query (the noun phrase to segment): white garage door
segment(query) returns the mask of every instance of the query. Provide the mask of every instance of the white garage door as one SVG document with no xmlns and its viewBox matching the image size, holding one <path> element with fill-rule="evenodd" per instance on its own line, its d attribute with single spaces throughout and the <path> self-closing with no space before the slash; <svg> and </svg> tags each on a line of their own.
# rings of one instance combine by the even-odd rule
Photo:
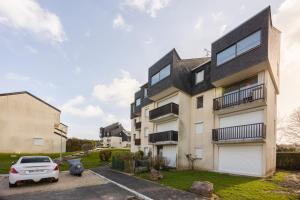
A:
<svg viewBox="0 0 300 200">
<path fill-rule="evenodd" d="M 176 145 L 164 145 L 163 148 L 162 152 L 162 156 L 167 159 L 168 163 L 169 168 L 170 167 L 174 167 L 175 169 L 176 165 L 176 154 L 177 150 Z"/>
<path fill-rule="evenodd" d="M 219 147 L 219 170 L 220 172 L 224 172 L 236 174 L 242 174 L 247 175 L 260 176 L 263 174 L 262 171 L 262 146 L 256 145 L 258 146 L 225 146 Z"/>
<path fill-rule="evenodd" d="M 178 120 L 173 120 L 175 121 L 164 122 L 166 123 L 157 124 L 157 132 L 169 131 L 172 130 L 176 131 L 178 130 L 177 121 Z"/>
<path fill-rule="evenodd" d="M 220 118 L 220 128 L 227 127 L 237 126 L 241 125 L 258 123 L 262 123 L 263 121 L 263 111 L 261 110 L 262 111 L 258 111 L 241 114 L 231 116 Z"/>
<path fill-rule="evenodd" d="M 178 104 L 178 95 L 171 97 L 162 101 L 158 102 L 158 107 L 165 105 L 169 103 L 173 102 Z"/>
</svg>

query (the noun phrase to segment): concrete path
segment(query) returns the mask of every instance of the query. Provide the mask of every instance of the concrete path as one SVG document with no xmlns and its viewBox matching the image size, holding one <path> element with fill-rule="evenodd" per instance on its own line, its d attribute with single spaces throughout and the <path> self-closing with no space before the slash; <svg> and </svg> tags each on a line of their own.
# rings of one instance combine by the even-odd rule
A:
<svg viewBox="0 0 300 200">
<path fill-rule="evenodd" d="M 148 197 L 149 199 L 160 200 L 203 200 L 199 196 L 192 193 L 187 192 L 163 186 L 159 184 L 149 181 L 138 178 L 115 171 L 106 166 L 105 166 L 93 169 L 93 171 L 102 176 L 108 179 L 126 187 Z"/>
</svg>

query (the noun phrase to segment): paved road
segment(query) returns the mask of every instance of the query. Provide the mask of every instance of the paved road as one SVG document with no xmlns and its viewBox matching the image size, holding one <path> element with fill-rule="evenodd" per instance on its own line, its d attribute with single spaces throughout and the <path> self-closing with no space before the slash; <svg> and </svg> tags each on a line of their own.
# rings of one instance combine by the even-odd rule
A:
<svg viewBox="0 0 300 200">
<path fill-rule="evenodd" d="M 8 177 L 0 177 L 0 200 L 97 200 L 125 200 L 129 197 L 135 196 L 127 191 L 110 182 L 99 177 L 88 171 L 86 171 L 82 177 L 76 177 L 72 176 L 67 173 L 61 173 L 59 182 L 55 183 L 46 183 L 28 184 L 15 188 L 8 188 Z"/>
<path fill-rule="evenodd" d="M 95 172 L 111 180 L 123 185 L 144 195 L 155 200 L 201 200 L 204 198 L 201 198 L 197 195 L 187 192 L 170 188 L 169 187 L 165 187 L 161 185 L 150 181 L 144 180 L 131 176 L 112 170 L 105 166 L 106 167 L 100 167 L 92 170 Z"/>
</svg>

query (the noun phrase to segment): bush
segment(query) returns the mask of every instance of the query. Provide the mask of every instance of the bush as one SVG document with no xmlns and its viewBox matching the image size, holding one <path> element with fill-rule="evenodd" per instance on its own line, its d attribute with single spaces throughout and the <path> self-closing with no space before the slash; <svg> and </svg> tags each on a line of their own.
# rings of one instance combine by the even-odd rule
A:
<svg viewBox="0 0 300 200">
<path fill-rule="evenodd" d="M 107 149 L 99 151 L 99 157 L 101 161 L 104 161 L 108 162 L 109 161 L 111 157 L 111 153 L 112 153 L 110 149 Z"/>
<path fill-rule="evenodd" d="M 150 165 L 152 169 L 153 168 L 157 170 L 165 169 L 169 169 L 168 168 L 169 161 L 161 156 L 155 156 L 157 157 L 152 157 L 150 161 Z"/>
<path fill-rule="evenodd" d="M 279 169 L 294 170 L 300 170 L 300 153 L 292 152 L 279 152 L 281 153 L 277 153 L 276 163 L 276 167 Z"/>
<path fill-rule="evenodd" d="M 136 152 L 135 151 L 134 156 L 135 160 L 139 160 L 143 159 L 144 155 L 144 152 L 140 150 Z"/>
<path fill-rule="evenodd" d="M 81 148 L 84 152 L 85 155 L 87 155 L 89 151 L 93 149 L 93 147 L 91 143 L 87 143 L 83 144 Z"/>
<path fill-rule="evenodd" d="M 134 170 L 133 165 L 133 154 L 131 152 L 127 151 L 115 151 L 113 152 L 112 153 L 112 167 L 113 169 L 124 170 L 124 171 L 129 173 L 133 173 Z"/>
</svg>

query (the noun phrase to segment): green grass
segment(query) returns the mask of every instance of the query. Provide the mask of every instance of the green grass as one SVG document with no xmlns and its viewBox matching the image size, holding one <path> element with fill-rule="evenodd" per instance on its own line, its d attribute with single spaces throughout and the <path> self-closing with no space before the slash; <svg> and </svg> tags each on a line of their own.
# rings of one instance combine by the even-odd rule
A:
<svg viewBox="0 0 300 200">
<path fill-rule="evenodd" d="M 7 174 L 9 171 L 11 164 L 14 160 L 15 163 L 21 156 L 28 155 L 45 155 L 51 157 L 52 159 L 61 157 L 59 153 L 47 154 L 36 153 L 34 154 L 18 154 L 4 153 L 0 153 L 0 174 Z M 99 166 L 102 164 L 99 158 L 99 152 L 92 152 L 88 154 L 90 155 L 84 156 L 81 160 L 86 170 L 87 169 L 94 168 Z M 60 166 L 60 170 L 63 171 L 70 169 L 67 163 L 65 163 Z M 126 149 L 119 149 L 115 148 L 117 149 L 110 149 L 113 151 L 129 151 Z M 70 155 L 75 153 L 77 152 L 67 152 L 62 154 L 64 155 L 62 156 Z M 15 157 L 12 157 L 12 155 L 15 155 Z"/>
<path fill-rule="evenodd" d="M 158 182 L 164 185 L 183 190 L 188 190 L 191 186 L 194 181 L 208 181 L 214 184 L 214 193 L 218 195 L 222 199 L 234 200 L 247 199 L 260 200 L 264 200 L 266 199 L 271 200 L 275 199 L 281 200 L 296 199 L 297 197 L 290 193 L 288 193 L 287 189 L 280 187 L 277 183 L 283 180 L 285 176 L 289 174 L 288 172 L 277 172 L 273 177 L 266 179 L 262 179 L 251 177 L 230 175 L 226 174 L 222 174 L 214 172 L 202 171 L 163 171 L 164 178 Z M 148 179 L 149 175 L 148 173 L 143 173 L 138 175 L 139 177 Z"/>
</svg>

